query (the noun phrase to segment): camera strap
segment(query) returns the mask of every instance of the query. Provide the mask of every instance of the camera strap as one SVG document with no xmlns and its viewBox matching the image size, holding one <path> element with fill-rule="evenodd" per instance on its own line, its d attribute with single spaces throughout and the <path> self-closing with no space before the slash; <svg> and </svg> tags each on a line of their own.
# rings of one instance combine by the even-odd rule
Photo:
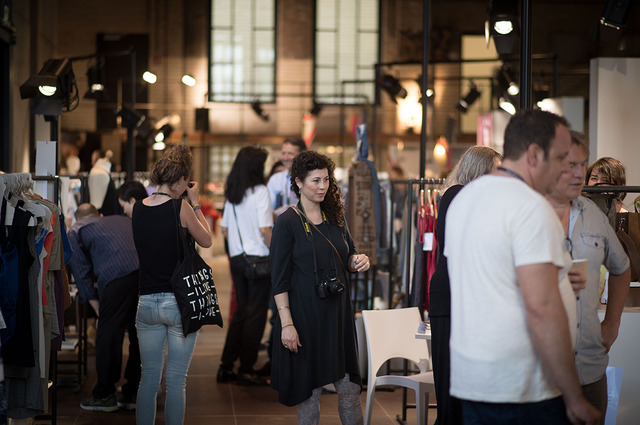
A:
<svg viewBox="0 0 640 425">
<path fill-rule="evenodd" d="M 296 206 L 290 207 L 297 213 L 303 223 L 304 228 L 308 238 L 313 244 L 313 235 L 308 227 L 310 223 L 310 225 L 331 245 L 336 254 L 336 255 L 342 266 L 343 270 L 347 271 L 347 269 L 345 268 L 339 253 L 337 249 L 329 238 L 326 237 L 306 215 L 303 211 L 302 211 Z M 322 211 L 323 221 L 328 223 L 326 217 Z M 314 248 L 314 264 L 316 260 L 315 257 L 315 245 Z M 316 267 L 317 270 L 317 264 Z"/>
</svg>

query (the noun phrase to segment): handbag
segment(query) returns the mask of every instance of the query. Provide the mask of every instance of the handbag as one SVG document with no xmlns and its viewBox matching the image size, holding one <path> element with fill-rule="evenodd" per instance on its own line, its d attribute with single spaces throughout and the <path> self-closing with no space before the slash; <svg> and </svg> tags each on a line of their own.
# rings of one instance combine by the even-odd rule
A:
<svg viewBox="0 0 640 425">
<path fill-rule="evenodd" d="M 242 255 L 245 261 L 244 272 L 245 278 L 249 280 L 263 279 L 269 277 L 270 277 L 270 260 L 269 256 L 259 256 L 246 254 L 243 245 L 242 239 L 238 225 L 237 214 L 236 216 L 235 205 L 232 205 L 237 229 L 242 251 Z"/>
<path fill-rule="evenodd" d="M 617 213 L 616 228 L 615 226 L 616 234 L 629 258 L 630 262 L 630 282 L 636 282 L 640 280 L 640 213 L 636 212 L 631 212 Z M 631 286 L 625 302 L 625 307 L 636 307 L 640 306 L 640 288 Z"/>
<path fill-rule="evenodd" d="M 198 331 L 203 325 L 214 324 L 223 327 L 223 322 L 220 310 L 211 268 L 202 258 L 195 249 L 195 244 L 187 229 L 180 226 L 179 215 L 174 202 L 178 233 L 178 252 L 179 258 L 171 279 L 171 284 L 180 311 L 183 333 L 185 337 L 189 334 Z"/>
<path fill-rule="evenodd" d="M 640 213 L 636 212 L 624 212 L 622 213 L 617 213 L 616 228 L 615 226 L 616 234 L 629 258 L 631 265 L 631 281 L 638 281 L 640 277 L 640 256 L 639 252 L 640 244 Z"/>
</svg>

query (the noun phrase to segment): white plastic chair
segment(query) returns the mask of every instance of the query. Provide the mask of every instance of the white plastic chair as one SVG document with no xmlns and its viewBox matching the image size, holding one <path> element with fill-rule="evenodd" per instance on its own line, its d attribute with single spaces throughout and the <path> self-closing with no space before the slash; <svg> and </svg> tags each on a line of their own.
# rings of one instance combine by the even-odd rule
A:
<svg viewBox="0 0 640 425">
<path fill-rule="evenodd" d="M 416 339 L 415 336 L 421 319 L 418 307 L 399 309 L 362 311 L 366 336 L 368 356 L 368 380 L 365 413 L 365 425 L 370 425 L 375 391 L 376 387 L 386 385 L 405 387 L 415 391 L 418 425 L 426 425 L 428 414 L 428 393 L 435 393 L 433 373 L 429 371 L 429 358 L 428 347 L 425 339 Z M 416 364 L 421 373 L 408 376 L 390 375 L 376 376 L 381 366 L 388 360 L 394 358 L 408 359 Z"/>
</svg>

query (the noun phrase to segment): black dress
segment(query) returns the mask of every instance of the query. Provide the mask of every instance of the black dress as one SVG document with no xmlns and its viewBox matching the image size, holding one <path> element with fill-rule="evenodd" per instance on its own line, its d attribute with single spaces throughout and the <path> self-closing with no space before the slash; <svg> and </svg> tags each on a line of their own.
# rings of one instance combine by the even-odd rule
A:
<svg viewBox="0 0 640 425">
<path fill-rule="evenodd" d="M 447 189 L 439 203 L 436 227 L 436 234 L 439 256 L 436 270 L 432 276 L 430 284 L 430 308 L 429 313 L 431 325 L 432 341 L 432 360 L 437 403 L 437 425 L 463 424 L 462 406 L 459 400 L 451 397 L 449 393 L 450 383 L 450 353 L 449 342 L 451 317 L 450 285 L 446 258 L 443 254 L 445 245 L 445 224 L 447 209 L 454 198 L 463 187 L 462 185 L 455 185 Z"/>
<path fill-rule="evenodd" d="M 281 320 L 275 320 L 273 343 L 271 386 L 278 391 L 280 403 L 289 406 L 294 406 L 309 398 L 313 389 L 338 381 L 348 373 L 352 382 L 361 385 L 361 380 L 358 363 L 355 327 L 347 275 L 330 244 L 310 226 L 313 237 L 312 242 L 308 238 L 301 219 L 293 209 L 289 208 L 278 219 L 274 228 L 271 243 L 271 270 L 274 296 L 288 291 L 290 312 L 301 343 L 298 353 L 291 352 L 281 345 Z M 324 222 L 316 227 L 333 243 L 339 253 L 345 267 L 348 260 L 356 251 L 348 231 L 335 225 Z M 314 271 L 314 256 L 311 243 L 315 245 L 319 279 L 335 273 L 347 287 L 341 295 L 332 295 L 322 298 L 318 295 Z"/>
</svg>

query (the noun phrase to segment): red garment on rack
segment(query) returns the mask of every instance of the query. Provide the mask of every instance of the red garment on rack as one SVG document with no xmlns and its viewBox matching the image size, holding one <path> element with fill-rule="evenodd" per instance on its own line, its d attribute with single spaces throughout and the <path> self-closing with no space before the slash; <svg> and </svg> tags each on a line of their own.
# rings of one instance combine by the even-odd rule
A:
<svg viewBox="0 0 640 425">
<path fill-rule="evenodd" d="M 430 204 L 425 204 L 423 213 L 419 215 L 418 223 L 419 241 L 424 247 L 425 237 L 431 237 L 431 250 L 423 250 L 424 260 L 424 279 L 421 304 L 423 308 L 427 311 L 429 310 L 429 289 L 431 278 L 436 269 L 437 261 L 436 249 L 437 245 L 435 235 L 436 219 L 434 213 L 434 207 Z"/>
<path fill-rule="evenodd" d="M 425 289 L 423 292 L 423 306 L 426 311 L 429 311 L 430 300 L 429 299 L 429 288 L 432 276 L 436 270 L 437 260 L 437 253 L 436 251 L 437 243 L 435 235 L 436 219 L 433 215 L 429 214 L 425 217 L 426 223 L 426 228 L 425 232 L 430 234 L 432 239 L 431 250 L 429 251 L 424 251 L 425 258 L 424 259 L 425 271 L 424 275 L 425 279 Z"/>
</svg>

